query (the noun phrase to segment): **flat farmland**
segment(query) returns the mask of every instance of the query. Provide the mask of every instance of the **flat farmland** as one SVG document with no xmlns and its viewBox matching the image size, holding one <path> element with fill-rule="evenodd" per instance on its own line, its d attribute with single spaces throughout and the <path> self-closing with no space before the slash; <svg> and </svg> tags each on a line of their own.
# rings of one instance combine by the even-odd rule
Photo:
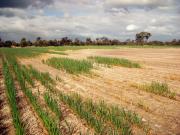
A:
<svg viewBox="0 0 180 135">
<path fill-rule="evenodd" d="M 79 49 L 75 50 L 70 48 L 63 50 L 51 48 L 38 54 L 37 56 L 23 57 L 18 55 L 16 60 L 22 71 L 22 76 L 27 83 L 24 87 L 28 87 L 34 96 L 38 97 L 37 102 L 35 106 L 42 106 L 43 111 L 47 112 L 49 119 L 55 119 L 54 126 L 57 132 L 52 131 L 50 127 L 43 122 L 43 117 L 39 114 L 37 108 L 33 105 L 26 89 L 23 93 L 20 89 L 23 89 L 20 78 L 14 79 L 14 83 L 17 93 L 18 98 L 17 107 L 19 111 L 19 118 L 21 122 L 25 127 L 23 132 L 32 134 L 31 126 L 35 133 L 42 134 L 60 134 L 87 134 L 134 134 L 138 135 L 142 134 L 169 135 L 180 134 L 180 48 L 124 48 L 94 49 Z M 9 61 L 9 66 L 11 62 L 6 53 L 6 58 L 1 58 L 4 62 Z M 10 71 L 18 77 L 17 67 Z M 26 125 L 32 119 L 34 119 L 35 130 L 31 124 Z M 82 104 L 81 112 L 76 106 L 76 103 Z M 12 119 L 10 116 L 10 129 L 14 131 L 12 124 Z M 5 92 L 5 87 L 2 81 L 1 89 Z M 7 105 L 8 98 L 5 95 L 4 100 Z M 29 114 L 25 117 L 26 114 L 25 109 L 29 109 Z M 21 108 L 22 104 L 26 104 L 27 108 Z M 82 113 L 83 111 L 88 113 L 88 117 Z M 24 117 L 27 119 L 25 123 Z M 60 120 L 56 121 L 57 117 Z M 113 108 L 120 108 L 117 110 Z M 0 77 L 4 80 L 2 76 Z"/>
</svg>

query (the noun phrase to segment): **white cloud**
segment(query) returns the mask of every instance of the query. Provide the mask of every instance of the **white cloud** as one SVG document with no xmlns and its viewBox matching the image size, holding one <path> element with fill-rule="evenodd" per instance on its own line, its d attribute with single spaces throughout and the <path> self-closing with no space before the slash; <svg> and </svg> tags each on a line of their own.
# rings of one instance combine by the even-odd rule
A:
<svg viewBox="0 0 180 135">
<path fill-rule="evenodd" d="M 138 29 L 138 26 L 134 25 L 135 24 L 131 24 L 127 26 L 126 29 L 128 31 L 133 31 Z"/>
<path fill-rule="evenodd" d="M 143 7 L 147 6 L 152 7 L 164 6 L 171 5 L 173 4 L 175 0 L 106 0 L 105 2 L 106 6 L 111 7 L 131 7 L 136 6 L 136 7 L 140 6 L 138 7 Z"/>
<path fill-rule="evenodd" d="M 152 23 L 156 23 L 157 21 L 157 20 L 153 18 L 151 21 Z"/>
<path fill-rule="evenodd" d="M 163 6 L 163 3 L 169 2 L 171 1 L 167 0 L 161 4 L 162 0 L 136 0 L 110 0 L 106 1 L 100 0 L 82 0 L 78 1 L 74 0 L 61 0 L 63 1 L 56 0 L 55 3 L 45 8 L 39 9 L 34 9 L 30 8 L 26 9 L 16 9 L 12 8 L 11 11 L 0 8 L 0 14 L 2 10 L 3 11 L 0 17 L 0 37 L 4 37 L 6 39 L 13 39 L 18 40 L 22 37 L 26 37 L 30 39 L 34 39 L 38 36 L 49 39 L 60 38 L 64 36 L 91 37 L 95 37 L 106 36 L 112 38 L 117 38 L 121 40 L 125 40 L 129 38 L 134 39 L 136 33 L 142 31 L 147 31 L 152 33 L 151 39 L 159 39 L 166 40 L 168 34 L 171 39 L 173 34 L 175 39 L 176 38 L 180 37 L 180 29 L 178 24 L 180 17 L 176 10 L 175 6 L 170 5 L 170 8 L 164 8 L 169 6 Z M 142 8 L 136 7 L 137 6 L 145 7 L 151 5 L 160 6 L 151 10 L 147 11 Z M 15 14 L 11 16 L 7 16 L 7 12 L 14 12 Z M 131 12 L 125 9 L 125 7 L 131 8 L 132 5 L 133 7 Z"/>
</svg>

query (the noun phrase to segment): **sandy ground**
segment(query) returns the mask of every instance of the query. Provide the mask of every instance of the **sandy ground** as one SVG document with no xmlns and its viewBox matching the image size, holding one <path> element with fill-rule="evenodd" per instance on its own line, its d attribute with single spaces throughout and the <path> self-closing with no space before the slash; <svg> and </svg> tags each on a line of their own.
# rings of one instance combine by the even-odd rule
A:
<svg viewBox="0 0 180 135">
<path fill-rule="evenodd" d="M 144 122 L 148 123 L 152 129 L 152 134 L 160 134 L 164 135 L 171 134 L 180 134 L 180 67 L 180 49 L 163 49 L 123 48 L 124 49 L 104 50 L 91 49 L 72 51 L 65 51 L 70 55 L 66 56 L 62 56 L 55 54 L 48 54 L 42 55 L 36 58 L 24 59 L 20 59 L 21 63 L 27 65 L 31 64 L 35 68 L 43 72 L 49 72 L 54 79 L 58 76 L 64 81 L 58 83 L 57 88 L 58 88 L 67 92 L 69 91 L 73 91 L 77 92 L 86 98 L 92 98 L 97 101 L 101 100 L 105 100 L 107 103 L 114 104 L 124 107 L 137 113 L 142 116 Z M 97 67 L 91 71 L 95 74 L 93 76 L 81 75 L 77 76 L 68 74 L 64 72 L 48 66 L 42 63 L 41 61 L 52 57 L 67 57 L 79 59 L 85 58 L 88 56 L 103 56 L 125 58 L 135 61 L 139 62 L 144 68 L 139 69 L 119 67 L 114 67 L 110 68 L 104 67 Z M 160 96 L 133 88 L 132 85 L 136 83 L 141 84 L 145 83 L 149 83 L 152 81 L 166 82 L 169 86 L 171 90 L 177 93 L 176 100 L 169 99 L 169 98 Z"/>
</svg>

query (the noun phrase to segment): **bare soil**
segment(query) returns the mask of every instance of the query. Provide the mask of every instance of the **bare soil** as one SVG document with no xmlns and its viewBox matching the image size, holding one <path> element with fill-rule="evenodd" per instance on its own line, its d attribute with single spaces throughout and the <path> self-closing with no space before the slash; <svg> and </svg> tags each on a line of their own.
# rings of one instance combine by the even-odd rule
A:
<svg viewBox="0 0 180 135">
<path fill-rule="evenodd" d="M 22 64 L 31 65 L 42 72 L 49 72 L 51 76 L 55 79 L 57 76 L 63 80 L 57 84 L 57 88 L 66 92 L 74 91 L 80 94 L 86 98 L 93 98 L 94 101 L 104 100 L 110 104 L 115 104 L 128 109 L 134 111 L 140 115 L 145 123 L 149 123 L 149 125 L 152 129 L 151 134 L 163 135 L 167 135 L 180 134 L 180 67 L 180 49 L 169 48 L 165 49 L 149 48 L 122 48 L 124 49 L 105 50 L 91 49 L 72 51 L 65 51 L 70 55 L 66 56 L 63 56 L 55 54 L 48 54 L 42 55 L 36 58 L 22 59 L 20 60 Z M 92 70 L 93 75 L 81 75 L 77 76 L 68 74 L 64 72 L 48 66 L 42 63 L 41 61 L 53 57 L 67 57 L 81 59 L 85 58 L 88 56 L 98 56 L 103 56 L 125 58 L 135 61 L 139 62 L 143 67 L 139 69 L 134 68 L 114 67 L 110 68 L 101 66 L 96 66 L 96 68 Z M 150 83 L 152 81 L 166 82 L 169 86 L 172 91 L 177 93 L 175 101 L 171 99 L 136 89 L 131 85 L 136 84 Z"/>
</svg>

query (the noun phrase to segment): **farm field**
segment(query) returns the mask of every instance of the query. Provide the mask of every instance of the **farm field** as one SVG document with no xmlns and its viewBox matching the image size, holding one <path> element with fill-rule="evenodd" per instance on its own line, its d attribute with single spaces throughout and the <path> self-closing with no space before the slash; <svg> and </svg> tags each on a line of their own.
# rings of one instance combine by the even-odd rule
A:
<svg viewBox="0 0 180 135">
<path fill-rule="evenodd" d="M 60 47 L 24 48 L 0 49 L 0 76 L 1 80 L 0 85 L 0 131 L 3 135 L 20 134 L 47 135 L 45 134 L 58 135 L 60 134 L 65 135 L 92 135 L 96 134 L 105 135 L 142 135 L 146 134 L 153 135 L 169 135 L 180 134 L 180 55 L 180 48 L 160 47 L 103 47 Z"/>
</svg>

